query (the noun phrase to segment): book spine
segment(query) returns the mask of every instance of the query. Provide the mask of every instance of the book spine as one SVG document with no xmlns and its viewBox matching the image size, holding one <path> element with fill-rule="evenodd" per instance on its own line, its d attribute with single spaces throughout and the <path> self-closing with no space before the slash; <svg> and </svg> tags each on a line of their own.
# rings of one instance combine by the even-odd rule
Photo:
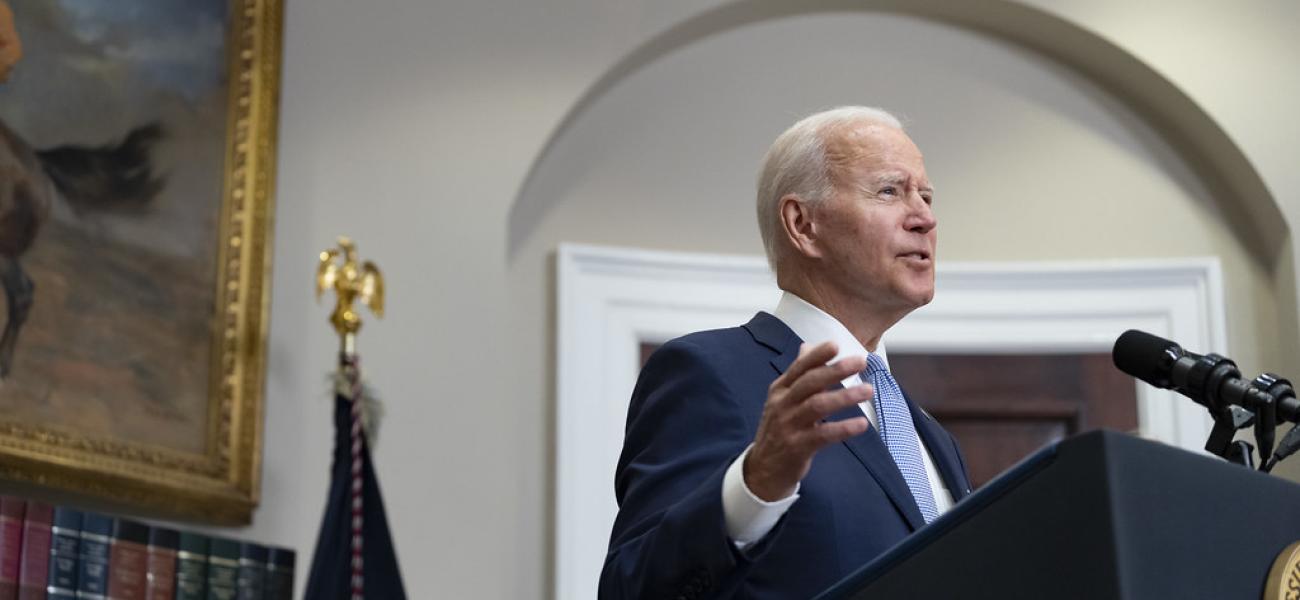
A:
<svg viewBox="0 0 1300 600">
<path fill-rule="evenodd" d="M 80 545 L 77 597 L 95 600 L 101 600 L 107 596 L 109 558 L 111 539 L 111 518 L 89 512 L 85 516 Z"/>
<path fill-rule="evenodd" d="M 265 594 L 264 598 L 267 600 L 292 600 L 293 585 L 294 572 L 292 567 L 287 568 L 276 565 L 269 565 L 266 582 Z"/>
<path fill-rule="evenodd" d="M 293 600 L 294 568 L 294 551 L 283 548 L 271 548 L 268 557 L 264 597 L 268 600 Z"/>
<path fill-rule="evenodd" d="M 237 600 L 263 600 L 265 592 L 266 564 L 268 557 L 268 549 L 261 545 L 249 542 L 240 543 L 239 569 L 237 583 Z"/>
<path fill-rule="evenodd" d="M 226 539 L 214 537 L 210 540 L 208 557 L 207 586 L 207 600 L 235 600 L 237 596 L 237 587 L 239 566 L 240 548 L 239 543 Z"/>
<path fill-rule="evenodd" d="M 265 596 L 265 565 L 261 563 L 254 563 L 245 559 L 241 559 L 237 579 L 237 600 L 264 600 Z"/>
<path fill-rule="evenodd" d="M 176 600 L 206 600 L 207 596 L 206 584 L 207 578 L 207 560 L 209 549 L 209 540 L 206 536 L 190 532 L 182 532 L 179 536 L 176 569 Z"/>
<path fill-rule="evenodd" d="M 51 528 L 51 541 L 49 557 L 49 568 L 46 588 L 48 600 L 74 600 L 77 596 L 79 563 L 81 524 L 82 515 L 77 511 L 64 508 L 56 508 L 54 518 L 55 525 Z"/>
<path fill-rule="evenodd" d="M 238 559 L 214 556 L 209 556 L 208 561 L 207 594 L 207 600 L 233 600 L 237 599 Z"/>
<path fill-rule="evenodd" d="M 148 566 L 147 585 L 145 600 L 173 600 L 177 583 L 176 574 L 177 559 L 175 550 L 151 548 L 148 554 Z"/>
<path fill-rule="evenodd" d="M 23 523 L 26 506 L 26 502 L 22 499 L 10 496 L 0 496 L 0 600 L 15 600 L 17 597 L 22 546 Z"/>
<path fill-rule="evenodd" d="M 114 523 L 109 562 L 108 595 L 110 600 L 144 600 L 147 569 L 147 551 L 148 529 L 145 525 L 125 519 L 117 519 Z"/>
<path fill-rule="evenodd" d="M 184 551 L 180 551 L 177 556 L 176 571 L 176 600 L 206 600 L 207 561 L 205 555 L 197 555 Z"/>
<path fill-rule="evenodd" d="M 161 527 L 154 527 L 149 529 L 149 543 L 147 549 L 147 568 L 145 600 L 173 600 L 177 584 L 176 571 L 177 567 L 179 535 L 177 531 Z"/>
<path fill-rule="evenodd" d="M 50 553 L 53 506 L 38 502 L 29 502 L 25 517 L 22 544 L 22 556 L 19 577 L 18 600 L 46 600 L 46 586 Z"/>
</svg>

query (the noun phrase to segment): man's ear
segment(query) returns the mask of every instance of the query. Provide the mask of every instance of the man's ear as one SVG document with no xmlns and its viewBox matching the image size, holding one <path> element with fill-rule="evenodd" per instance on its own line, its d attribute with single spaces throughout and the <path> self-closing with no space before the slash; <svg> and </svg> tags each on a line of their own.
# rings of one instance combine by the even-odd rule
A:
<svg viewBox="0 0 1300 600">
<path fill-rule="evenodd" d="M 778 207 L 781 229 L 787 243 L 794 252 L 809 257 L 820 257 L 821 253 L 817 245 L 817 232 L 813 217 L 813 207 L 808 203 L 795 194 L 788 194 L 779 200 Z"/>
</svg>

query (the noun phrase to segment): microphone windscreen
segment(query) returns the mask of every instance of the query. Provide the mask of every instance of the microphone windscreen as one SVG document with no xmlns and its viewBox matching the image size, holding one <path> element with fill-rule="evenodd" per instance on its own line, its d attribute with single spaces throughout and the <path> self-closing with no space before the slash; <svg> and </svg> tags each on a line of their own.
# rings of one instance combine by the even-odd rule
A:
<svg viewBox="0 0 1300 600">
<path fill-rule="evenodd" d="M 1174 342 L 1139 330 L 1127 330 L 1117 340 L 1113 349 L 1112 356 L 1115 366 L 1121 371 L 1158 387 L 1167 388 L 1169 384 L 1170 369 L 1176 356 L 1181 355 L 1182 349 Z M 1169 355 L 1172 349 L 1174 356 Z"/>
</svg>

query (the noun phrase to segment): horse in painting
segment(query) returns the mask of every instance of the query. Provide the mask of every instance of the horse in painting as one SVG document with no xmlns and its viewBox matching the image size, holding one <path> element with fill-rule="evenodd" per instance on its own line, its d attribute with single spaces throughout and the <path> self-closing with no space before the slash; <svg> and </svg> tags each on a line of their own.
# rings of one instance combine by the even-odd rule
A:
<svg viewBox="0 0 1300 600">
<path fill-rule="evenodd" d="M 139 209 L 148 205 L 162 187 L 162 182 L 153 175 L 149 150 L 163 133 L 158 124 L 145 125 L 130 132 L 120 144 L 101 147 L 61 146 L 46 150 L 34 150 L 4 122 L 0 120 L 0 279 L 7 301 L 7 318 L 0 340 L 0 381 L 10 374 L 19 333 L 29 314 L 34 299 L 35 283 L 22 267 L 20 259 L 32 246 L 58 198 L 63 198 L 78 216 L 86 210 L 132 208 Z M 16 30 L 13 12 L 7 1 L 0 0 L 0 82 L 6 81 L 23 54 L 21 38 Z"/>
<path fill-rule="evenodd" d="M 134 129 L 118 144 L 99 147 L 61 146 L 46 150 L 35 150 L 5 124 L 0 121 L 0 279 L 7 301 L 7 319 L 0 340 L 0 380 L 9 375 L 20 331 L 28 316 L 35 297 L 35 283 L 23 269 L 20 259 L 32 247 L 43 225 L 51 216 L 54 203 L 62 197 L 77 215 L 94 210 L 142 210 L 150 204 L 162 187 L 162 180 L 154 176 L 149 150 L 163 134 L 160 125 L 151 124 Z"/>
</svg>

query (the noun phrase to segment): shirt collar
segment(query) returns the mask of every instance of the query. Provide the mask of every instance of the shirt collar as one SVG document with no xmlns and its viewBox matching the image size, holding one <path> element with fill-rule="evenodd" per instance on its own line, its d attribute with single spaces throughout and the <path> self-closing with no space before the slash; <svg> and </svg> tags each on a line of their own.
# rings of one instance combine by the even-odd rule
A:
<svg viewBox="0 0 1300 600">
<path fill-rule="evenodd" d="M 803 341 L 810 344 L 817 344 L 827 341 L 834 341 L 839 349 L 834 361 L 851 356 L 866 356 L 868 352 L 843 324 L 830 315 L 791 292 L 784 291 L 773 314 L 790 328 Z M 878 345 L 875 353 L 880 357 L 888 370 L 889 364 L 883 340 Z"/>
</svg>

